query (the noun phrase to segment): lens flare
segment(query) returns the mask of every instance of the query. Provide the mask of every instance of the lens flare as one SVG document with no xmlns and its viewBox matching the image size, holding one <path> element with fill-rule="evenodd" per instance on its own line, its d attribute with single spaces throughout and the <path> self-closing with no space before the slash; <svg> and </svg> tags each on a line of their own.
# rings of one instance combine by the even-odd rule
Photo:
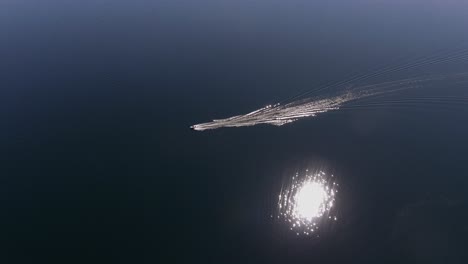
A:
<svg viewBox="0 0 468 264">
<path fill-rule="evenodd" d="M 311 173 L 307 170 L 305 175 L 301 176 L 297 172 L 285 189 L 284 187 L 279 196 L 278 207 L 279 213 L 277 218 L 282 219 L 290 225 L 290 229 L 300 235 L 311 235 L 318 231 L 320 224 L 328 220 L 337 220 L 337 217 L 332 215 L 331 209 L 333 208 L 337 191 L 338 184 L 333 181 L 334 175 L 328 177 L 326 173 L 322 171 Z"/>
</svg>

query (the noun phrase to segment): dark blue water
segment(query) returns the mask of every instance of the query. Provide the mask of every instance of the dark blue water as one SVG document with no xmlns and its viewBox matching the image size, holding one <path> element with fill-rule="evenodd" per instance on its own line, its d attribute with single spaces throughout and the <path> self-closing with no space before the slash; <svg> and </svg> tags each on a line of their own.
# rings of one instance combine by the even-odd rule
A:
<svg viewBox="0 0 468 264">
<path fill-rule="evenodd" d="M 318 85 L 388 65 L 396 65 L 438 52 L 467 48 L 468 4 L 442 1 L 272 1 L 259 0 L 249 1 L 29 1 L 5 0 L 0 3 L 0 210 L 1 263 L 467 263 L 468 211 L 468 105 L 450 103 L 404 107 L 388 107 L 332 112 L 281 127 L 264 126 L 197 132 L 188 129 L 193 124 L 243 113 L 277 102 Z M 341 187 L 337 203 L 340 219 L 319 238 L 297 237 L 283 224 L 271 219 L 282 181 L 298 170 L 322 166 L 335 174 Z M 468 63 L 461 61 L 451 64 L 400 72 L 382 78 L 387 80 L 468 69 Z M 465 83 L 430 91 L 438 95 L 468 96 Z"/>
</svg>

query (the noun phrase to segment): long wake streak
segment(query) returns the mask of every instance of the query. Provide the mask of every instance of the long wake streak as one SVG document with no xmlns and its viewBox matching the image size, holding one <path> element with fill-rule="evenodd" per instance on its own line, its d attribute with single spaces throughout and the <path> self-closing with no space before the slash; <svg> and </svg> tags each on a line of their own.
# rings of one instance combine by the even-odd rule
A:
<svg viewBox="0 0 468 264">
<path fill-rule="evenodd" d="M 306 117 L 313 117 L 319 114 L 338 109 L 348 103 L 357 101 L 362 99 L 424 86 L 443 85 L 441 81 L 454 80 L 462 80 L 468 76 L 468 72 L 455 74 L 432 76 L 421 78 L 412 78 L 370 85 L 354 87 L 351 86 L 341 90 L 329 93 L 325 96 L 317 96 L 298 100 L 284 104 L 270 105 L 243 115 L 239 115 L 223 119 L 216 119 L 210 122 L 197 124 L 190 127 L 194 130 L 200 131 L 225 127 L 235 127 L 252 126 L 260 124 L 269 124 L 279 126 L 293 122 Z"/>
</svg>

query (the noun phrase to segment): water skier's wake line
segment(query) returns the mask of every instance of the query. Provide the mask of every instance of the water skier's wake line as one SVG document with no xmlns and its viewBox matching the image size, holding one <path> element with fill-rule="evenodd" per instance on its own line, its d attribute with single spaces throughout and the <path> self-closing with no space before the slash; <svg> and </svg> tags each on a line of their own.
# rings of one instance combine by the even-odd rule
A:
<svg viewBox="0 0 468 264">
<path fill-rule="evenodd" d="M 468 73 L 447 74 L 420 78 L 410 78 L 401 80 L 362 86 L 351 86 L 351 82 L 360 81 L 385 74 L 417 67 L 467 58 L 466 54 L 461 54 L 438 58 L 431 58 L 410 64 L 398 67 L 384 69 L 370 74 L 352 78 L 350 80 L 328 85 L 320 88 L 316 90 L 308 91 L 290 99 L 290 102 L 280 103 L 267 106 L 243 115 L 239 115 L 223 119 L 216 119 L 211 122 L 197 124 L 190 127 L 194 130 L 200 131 L 225 127 L 235 127 L 252 126 L 260 124 L 268 124 L 277 126 L 281 126 L 298 120 L 304 118 L 317 116 L 319 114 L 334 110 L 343 109 L 356 109 L 381 105 L 397 105 L 401 103 L 409 103 L 408 99 L 396 101 L 358 103 L 362 99 L 376 97 L 390 93 L 407 90 L 420 87 L 428 87 L 438 85 L 446 85 L 448 80 L 450 82 L 468 81 Z M 326 96 L 312 96 L 313 93 L 336 87 L 344 87 L 346 88 L 328 92 Z M 421 99 L 414 98 L 412 102 L 430 102 L 438 99 L 432 98 Z M 465 103 L 468 103 L 468 99 L 455 97 L 454 98 L 444 97 L 444 101 L 451 100 L 460 100 Z M 311 97 L 303 99 L 306 95 Z"/>
</svg>

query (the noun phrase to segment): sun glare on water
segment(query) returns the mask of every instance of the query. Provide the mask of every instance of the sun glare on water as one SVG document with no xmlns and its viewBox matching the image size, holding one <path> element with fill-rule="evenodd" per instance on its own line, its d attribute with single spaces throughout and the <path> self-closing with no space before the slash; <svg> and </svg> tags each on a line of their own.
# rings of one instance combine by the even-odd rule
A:
<svg viewBox="0 0 468 264">
<path fill-rule="evenodd" d="M 327 198 L 327 194 L 324 186 L 317 182 L 307 182 L 301 187 L 296 196 L 296 203 L 295 214 L 299 217 L 309 220 L 309 221 L 316 217 L 320 216 L 323 212 L 323 208 Z"/>
<path fill-rule="evenodd" d="M 278 206 L 279 212 L 278 218 L 285 220 L 290 225 L 290 229 L 300 235 L 310 235 L 315 233 L 319 228 L 321 223 L 328 220 L 337 220 L 336 216 L 332 216 L 331 209 L 333 208 L 338 184 L 332 181 L 333 175 L 328 177 L 322 170 L 312 174 L 306 171 L 306 175 L 301 177 L 297 174 L 292 178 L 290 182 L 281 192 L 279 196 Z"/>
</svg>

